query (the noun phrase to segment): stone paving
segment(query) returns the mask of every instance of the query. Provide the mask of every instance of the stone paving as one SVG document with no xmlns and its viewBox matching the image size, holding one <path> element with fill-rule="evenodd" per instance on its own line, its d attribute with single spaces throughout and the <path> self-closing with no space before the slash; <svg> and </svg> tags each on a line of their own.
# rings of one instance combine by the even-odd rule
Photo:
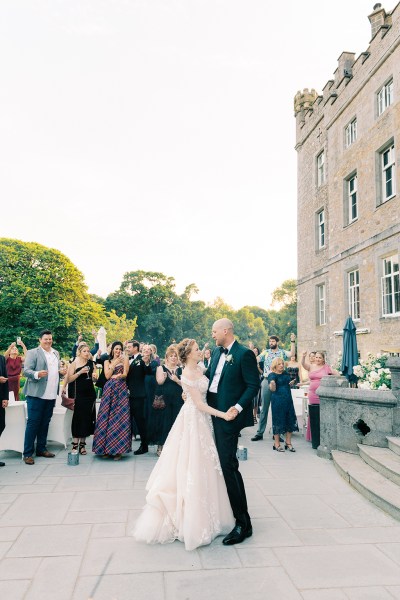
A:
<svg viewBox="0 0 400 600">
<path fill-rule="evenodd" d="M 241 462 L 255 534 L 239 546 L 223 547 L 220 537 L 209 546 L 187 553 L 180 542 L 163 546 L 149 546 L 135 542 L 129 533 L 144 503 L 146 480 L 156 460 L 153 448 L 149 454 L 116 462 L 87 456 L 81 457 L 79 466 L 67 466 L 67 452 L 59 446 L 48 446 L 58 454 L 55 459 L 38 458 L 34 466 L 24 465 L 16 453 L 0 453 L 7 464 L 0 472 L 0 598 L 11 600 L 129 600 L 136 598 L 163 600 L 202 600 L 206 597 L 233 600 L 246 598 L 254 600 L 278 597 L 287 600 L 379 600 L 400 599 L 400 523 L 392 519 L 362 497 L 340 478 L 331 462 L 318 458 L 300 434 L 294 435 L 295 454 L 273 452 L 271 436 L 255 443 L 249 440 L 255 429 L 246 429 L 240 442 L 248 448 L 248 460 Z"/>
</svg>

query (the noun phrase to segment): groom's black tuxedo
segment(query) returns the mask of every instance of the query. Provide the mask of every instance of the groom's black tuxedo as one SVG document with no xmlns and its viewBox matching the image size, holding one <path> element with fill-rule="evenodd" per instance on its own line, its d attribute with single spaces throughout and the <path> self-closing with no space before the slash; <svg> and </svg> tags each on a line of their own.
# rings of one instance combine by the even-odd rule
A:
<svg viewBox="0 0 400 600">
<path fill-rule="evenodd" d="M 260 383 L 256 359 L 253 351 L 241 345 L 235 341 L 225 359 L 216 394 L 209 391 L 207 397 L 209 405 L 225 413 L 229 408 L 238 404 L 243 408 L 234 421 L 228 421 L 218 418 L 213 419 L 216 444 L 227 488 L 229 498 L 236 521 L 246 529 L 250 528 L 250 518 L 248 514 L 246 496 L 243 481 L 239 471 L 236 453 L 239 433 L 242 428 L 253 425 L 253 416 L 252 411 L 253 399 L 257 395 Z M 210 365 L 205 374 L 209 379 L 211 386 L 221 354 L 218 346 L 213 352 Z"/>
</svg>

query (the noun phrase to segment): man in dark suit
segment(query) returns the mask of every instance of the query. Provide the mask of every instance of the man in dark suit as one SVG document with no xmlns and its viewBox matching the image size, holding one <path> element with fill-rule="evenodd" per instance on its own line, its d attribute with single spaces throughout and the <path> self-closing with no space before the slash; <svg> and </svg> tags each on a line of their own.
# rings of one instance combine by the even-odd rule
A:
<svg viewBox="0 0 400 600">
<path fill-rule="evenodd" d="M 8 378 L 5 359 L 3 355 L 0 355 L 0 437 L 5 428 L 5 409 L 8 405 L 9 391 Z M 4 462 L 0 462 L 0 467 L 6 466 Z"/>
<path fill-rule="evenodd" d="M 239 434 L 242 428 L 253 426 L 253 414 L 252 410 L 253 400 L 257 394 L 260 385 L 256 359 L 254 352 L 235 341 L 232 322 L 225 318 L 215 322 L 212 329 L 212 336 L 217 345 L 213 353 L 210 365 L 205 374 L 210 382 L 207 397 L 209 405 L 223 412 L 230 410 L 236 414 L 236 418 L 231 421 L 213 418 L 216 444 L 229 498 L 236 523 L 235 527 L 223 540 L 223 545 L 230 545 L 240 543 L 246 538 L 252 536 L 252 527 L 247 505 L 246 495 L 242 477 L 239 471 L 239 465 L 236 453 Z"/>
<path fill-rule="evenodd" d="M 126 348 L 129 358 L 130 365 L 126 381 L 129 389 L 130 401 L 130 407 L 132 427 L 133 432 L 133 420 L 135 421 L 140 437 L 141 443 L 139 449 L 134 452 L 135 455 L 140 455 L 148 452 L 146 425 L 144 414 L 144 409 L 146 394 L 144 381 L 146 374 L 151 374 L 151 370 L 150 366 L 145 364 L 139 351 L 140 344 L 136 340 L 128 341 Z"/>
</svg>

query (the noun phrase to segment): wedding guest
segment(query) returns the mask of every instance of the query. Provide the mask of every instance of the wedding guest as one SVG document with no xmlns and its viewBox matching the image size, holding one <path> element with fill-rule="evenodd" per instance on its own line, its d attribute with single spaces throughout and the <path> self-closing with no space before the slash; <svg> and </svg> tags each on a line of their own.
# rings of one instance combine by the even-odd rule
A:
<svg viewBox="0 0 400 600">
<path fill-rule="evenodd" d="M 297 356 L 296 354 L 293 356 L 291 356 L 289 361 L 287 364 L 286 369 L 290 376 L 292 381 L 293 381 L 292 388 L 297 389 L 302 382 L 300 369 L 301 367 L 297 360 Z"/>
<path fill-rule="evenodd" d="M 111 346 L 109 358 L 104 361 L 104 370 L 106 381 L 104 387 L 95 429 L 93 444 L 93 452 L 106 458 L 121 459 L 122 454 L 131 452 L 132 443 L 129 398 L 129 392 L 126 382 L 129 366 L 128 357 L 124 355 L 122 342 L 116 341 Z"/>
<path fill-rule="evenodd" d="M 299 430 L 291 392 L 291 388 L 293 381 L 285 368 L 284 362 L 282 358 L 275 358 L 271 365 L 271 371 L 268 377 L 268 382 L 271 393 L 271 404 L 274 440 L 273 449 L 279 452 L 285 452 L 280 443 L 280 436 L 285 434 L 285 448 L 291 452 L 295 452 L 291 442 L 292 433 Z"/>
<path fill-rule="evenodd" d="M 96 395 L 93 381 L 95 366 L 93 362 L 88 344 L 84 342 L 80 342 L 77 348 L 75 360 L 69 364 L 68 371 L 64 379 L 63 384 L 64 390 L 68 384 L 68 397 L 75 398 L 75 403 L 71 427 L 72 437 L 72 453 L 77 454 L 79 445 L 79 452 L 82 456 L 87 454 L 86 447 L 86 437 L 93 435 L 95 427 L 96 413 L 95 409 Z"/>
<path fill-rule="evenodd" d="M 127 376 L 127 383 L 129 391 L 129 396 L 132 432 L 136 424 L 139 433 L 141 442 L 139 448 L 134 451 L 134 455 L 140 455 L 148 452 L 147 430 L 145 419 L 145 401 L 146 397 L 145 384 L 145 375 L 152 372 L 149 366 L 150 360 L 150 351 L 146 355 L 146 362 L 143 360 L 142 355 L 139 351 L 140 346 L 145 347 L 145 344 L 140 344 L 135 340 L 131 340 L 127 342 L 127 353 L 129 361 L 129 368 Z"/>
<path fill-rule="evenodd" d="M 20 381 L 22 368 L 25 360 L 26 359 L 27 349 L 23 341 L 19 338 L 17 338 L 17 343 L 23 348 L 23 358 L 19 355 L 19 351 L 15 342 L 12 343 L 4 354 L 6 360 L 6 364 L 8 376 L 9 392 L 13 392 L 16 401 L 19 401 Z"/>
<path fill-rule="evenodd" d="M 150 432 L 149 427 L 150 415 L 157 385 L 156 378 L 156 370 L 160 363 L 158 357 L 153 351 L 154 345 L 144 345 L 142 356 L 145 363 L 149 365 L 150 371 L 148 370 L 145 375 L 144 382 L 145 392 L 146 396 L 144 408 L 144 414 L 146 426 L 147 436 Z M 150 438 L 147 443 L 151 443 Z"/>
<path fill-rule="evenodd" d="M 156 373 L 156 378 L 158 386 L 155 394 L 163 397 L 165 404 L 165 408 L 159 411 L 161 419 L 158 435 L 158 442 L 157 455 L 160 456 L 166 439 L 170 431 L 183 404 L 182 395 L 182 385 L 180 380 L 182 372 L 182 368 L 178 366 L 178 355 L 177 346 L 173 344 L 167 348 L 166 352 L 164 365 L 158 367 Z"/>
<path fill-rule="evenodd" d="M 9 390 L 7 373 L 6 362 L 4 356 L 0 355 L 0 437 L 3 432 L 5 428 L 5 408 L 8 406 Z M 6 466 L 4 462 L 0 462 L 0 467 Z"/>
<path fill-rule="evenodd" d="M 205 369 L 206 369 L 210 366 L 211 358 L 211 349 L 207 347 L 204 350 L 204 356 L 203 361 Z"/>
<path fill-rule="evenodd" d="M 66 370 L 60 369 L 60 360 L 59 353 L 52 347 L 53 339 L 51 330 L 45 329 L 39 334 L 39 347 L 27 351 L 24 367 L 24 374 L 27 378 L 24 387 L 28 416 L 25 433 L 23 457 L 25 464 L 32 466 L 35 462 L 33 457 L 35 441 L 36 439 L 36 457 L 54 458 L 55 454 L 48 451 L 46 447 L 48 430 L 58 392 L 60 374 L 64 374 Z"/>
<path fill-rule="evenodd" d="M 157 347 L 155 344 L 151 344 L 149 345 L 152 353 L 152 360 L 155 360 L 159 366 L 161 363 L 160 357 L 158 355 L 157 351 Z"/>
<path fill-rule="evenodd" d="M 269 408 L 271 400 L 271 393 L 267 379 L 271 369 L 272 361 L 276 358 L 286 359 L 295 354 L 295 343 L 296 337 L 293 332 L 290 339 L 291 343 L 291 348 L 290 353 L 279 347 L 279 337 L 274 335 L 269 337 L 269 349 L 263 353 L 264 362 L 263 377 L 261 388 L 262 405 L 258 428 L 256 434 L 251 439 L 251 441 L 257 441 L 262 440 L 266 428 Z"/>
<path fill-rule="evenodd" d="M 303 353 L 302 363 L 309 372 L 310 385 L 308 391 L 308 420 L 306 436 L 306 440 L 312 442 L 312 448 L 317 449 L 320 443 L 320 399 L 316 392 L 321 382 L 322 377 L 329 375 L 340 375 L 337 371 L 331 368 L 331 366 L 325 363 L 325 356 L 324 352 L 315 351 L 315 358 L 313 363 L 307 362 L 306 359 L 307 351 Z"/>
<path fill-rule="evenodd" d="M 96 330 L 92 330 L 92 334 L 94 337 L 94 345 L 90 352 L 91 355 L 94 356 L 96 355 L 99 349 L 99 344 Z M 76 355 L 77 349 L 80 343 L 84 341 L 83 336 L 80 332 L 77 339 L 72 349 L 71 355 L 72 359 L 74 359 Z"/>
<path fill-rule="evenodd" d="M 253 403 L 253 414 L 254 424 L 258 424 L 257 416 L 259 412 L 261 405 L 261 387 L 257 394 L 254 398 Z M 257 361 L 257 368 L 260 375 L 260 381 L 262 381 L 263 372 L 263 368 L 260 364 L 260 349 L 253 344 L 253 348 L 252 349 L 256 357 Z"/>
</svg>

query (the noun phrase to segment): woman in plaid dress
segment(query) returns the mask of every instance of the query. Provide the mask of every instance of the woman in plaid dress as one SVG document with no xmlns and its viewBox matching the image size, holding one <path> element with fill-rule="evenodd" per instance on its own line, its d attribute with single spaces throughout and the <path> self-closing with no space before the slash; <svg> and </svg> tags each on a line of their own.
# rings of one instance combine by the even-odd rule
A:
<svg viewBox="0 0 400 600">
<path fill-rule="evenodd" d="M 129 400 L 129 391 L 125 380 L 129 369 L 129 360 L 123 353 L 123 347 L 121 342 L 113 342 L 109 358 L 104 364 L 104 372 L 107 380 L 104 386 L 94 435 L 93 452 L 106 458 L 121 459 L 122 454 L 130 452 L 132 439 Z"/>
</svg>

